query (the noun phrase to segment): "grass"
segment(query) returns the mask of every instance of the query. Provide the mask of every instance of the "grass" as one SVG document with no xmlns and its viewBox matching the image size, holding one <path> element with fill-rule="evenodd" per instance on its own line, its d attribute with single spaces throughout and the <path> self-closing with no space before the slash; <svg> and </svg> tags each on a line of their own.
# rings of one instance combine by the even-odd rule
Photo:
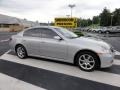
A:
<svg viewBox="0 0 120 90">
<path fill-rule="evenodd" d="M 80 38 L 80 36 L 84 36 L 84 34 L 82 32 L 78 31 L 74 31 L 74 33 L 78 35 Z"/>
<path fill-rule="evenodd" d="M 87 27 L 91 28 L 98 28 L 99 26 L 99 24 L 93 24 Z"/>
</svg>

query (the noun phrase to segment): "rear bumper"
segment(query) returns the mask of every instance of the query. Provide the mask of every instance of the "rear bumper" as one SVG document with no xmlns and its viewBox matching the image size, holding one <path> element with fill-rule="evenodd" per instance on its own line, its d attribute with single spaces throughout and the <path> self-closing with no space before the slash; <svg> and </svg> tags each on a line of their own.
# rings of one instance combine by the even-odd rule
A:
<svg viewBox="0 0 120 90">
<path fill-rule="evenodd" d="M 13 41 L 9 42 L 9 46 L 11 50 L 11 51 L 15 51 L 15 46 L 13 42 L 11 42 Z"/>
<path fill-rule="evenodd" d="M 105 68 L 110 67 L 113 65 L 114 59 L 115 54 L 113 53 L 106 53 L 108 54 L 103 54 L 99 55 L 101 62 L 101 68 Z"/>
</svg>

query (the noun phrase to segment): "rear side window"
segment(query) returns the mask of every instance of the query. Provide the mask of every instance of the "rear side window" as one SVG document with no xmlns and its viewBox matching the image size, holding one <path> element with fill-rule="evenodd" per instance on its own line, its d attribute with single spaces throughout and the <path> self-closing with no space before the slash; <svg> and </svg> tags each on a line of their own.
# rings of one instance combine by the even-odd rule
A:
<svg viewBox="0 0 120 90">
<path fill-rule="evenodd" d="M 40 37 L 40 29 L 38 28 L 33 28 L 35 29 L 30 29 L 24 32 L 23 36 L 36 37 Z"/>
<path fill-rule="evenodd" d="M 41 34 L 41 38 L 46 38 L 53 39 L 54 37 L 55 36 L 59 36 L 55 33 L 57 32 L 52 31 L 51 29 L 45 28 L 40 28 Z"/>
</svg>

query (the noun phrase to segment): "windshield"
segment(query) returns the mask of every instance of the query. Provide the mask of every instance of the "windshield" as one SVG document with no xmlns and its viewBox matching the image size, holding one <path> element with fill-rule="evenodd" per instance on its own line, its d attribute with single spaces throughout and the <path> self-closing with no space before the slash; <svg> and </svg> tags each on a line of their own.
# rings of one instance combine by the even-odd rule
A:
<svg viewBox="0 0 120 90">
<path fill-rule="evenodd" d="M 79 37 L 74 33 L 64 28 L 54 28 L 65 37 L 71 39 Z"/>
</svg>

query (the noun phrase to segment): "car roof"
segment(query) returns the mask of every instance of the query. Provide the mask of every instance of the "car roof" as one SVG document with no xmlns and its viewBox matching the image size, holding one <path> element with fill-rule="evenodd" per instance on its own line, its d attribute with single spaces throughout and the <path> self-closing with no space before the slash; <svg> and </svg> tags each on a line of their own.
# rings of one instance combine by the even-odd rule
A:
<svg viewBox="0 0 120 90">
<path fill-rule="evenodd" d="M 30 29 L 41 28 L 46 28 L 53 29 L 60 28 L 62 27 L 52 26 L 33 26 L 35 27 L 31 27 L 27 28 L 20 32 L 21 33 L 22 32 L 23 33 L 28 30 Z"/>
<path fill-rule="evenodd" d="M 53 26 L 35 26 L 33 27 L 28 28 L 26 29 L 38 28 L 59 28 L 61 27 Z"/>
</svg>

